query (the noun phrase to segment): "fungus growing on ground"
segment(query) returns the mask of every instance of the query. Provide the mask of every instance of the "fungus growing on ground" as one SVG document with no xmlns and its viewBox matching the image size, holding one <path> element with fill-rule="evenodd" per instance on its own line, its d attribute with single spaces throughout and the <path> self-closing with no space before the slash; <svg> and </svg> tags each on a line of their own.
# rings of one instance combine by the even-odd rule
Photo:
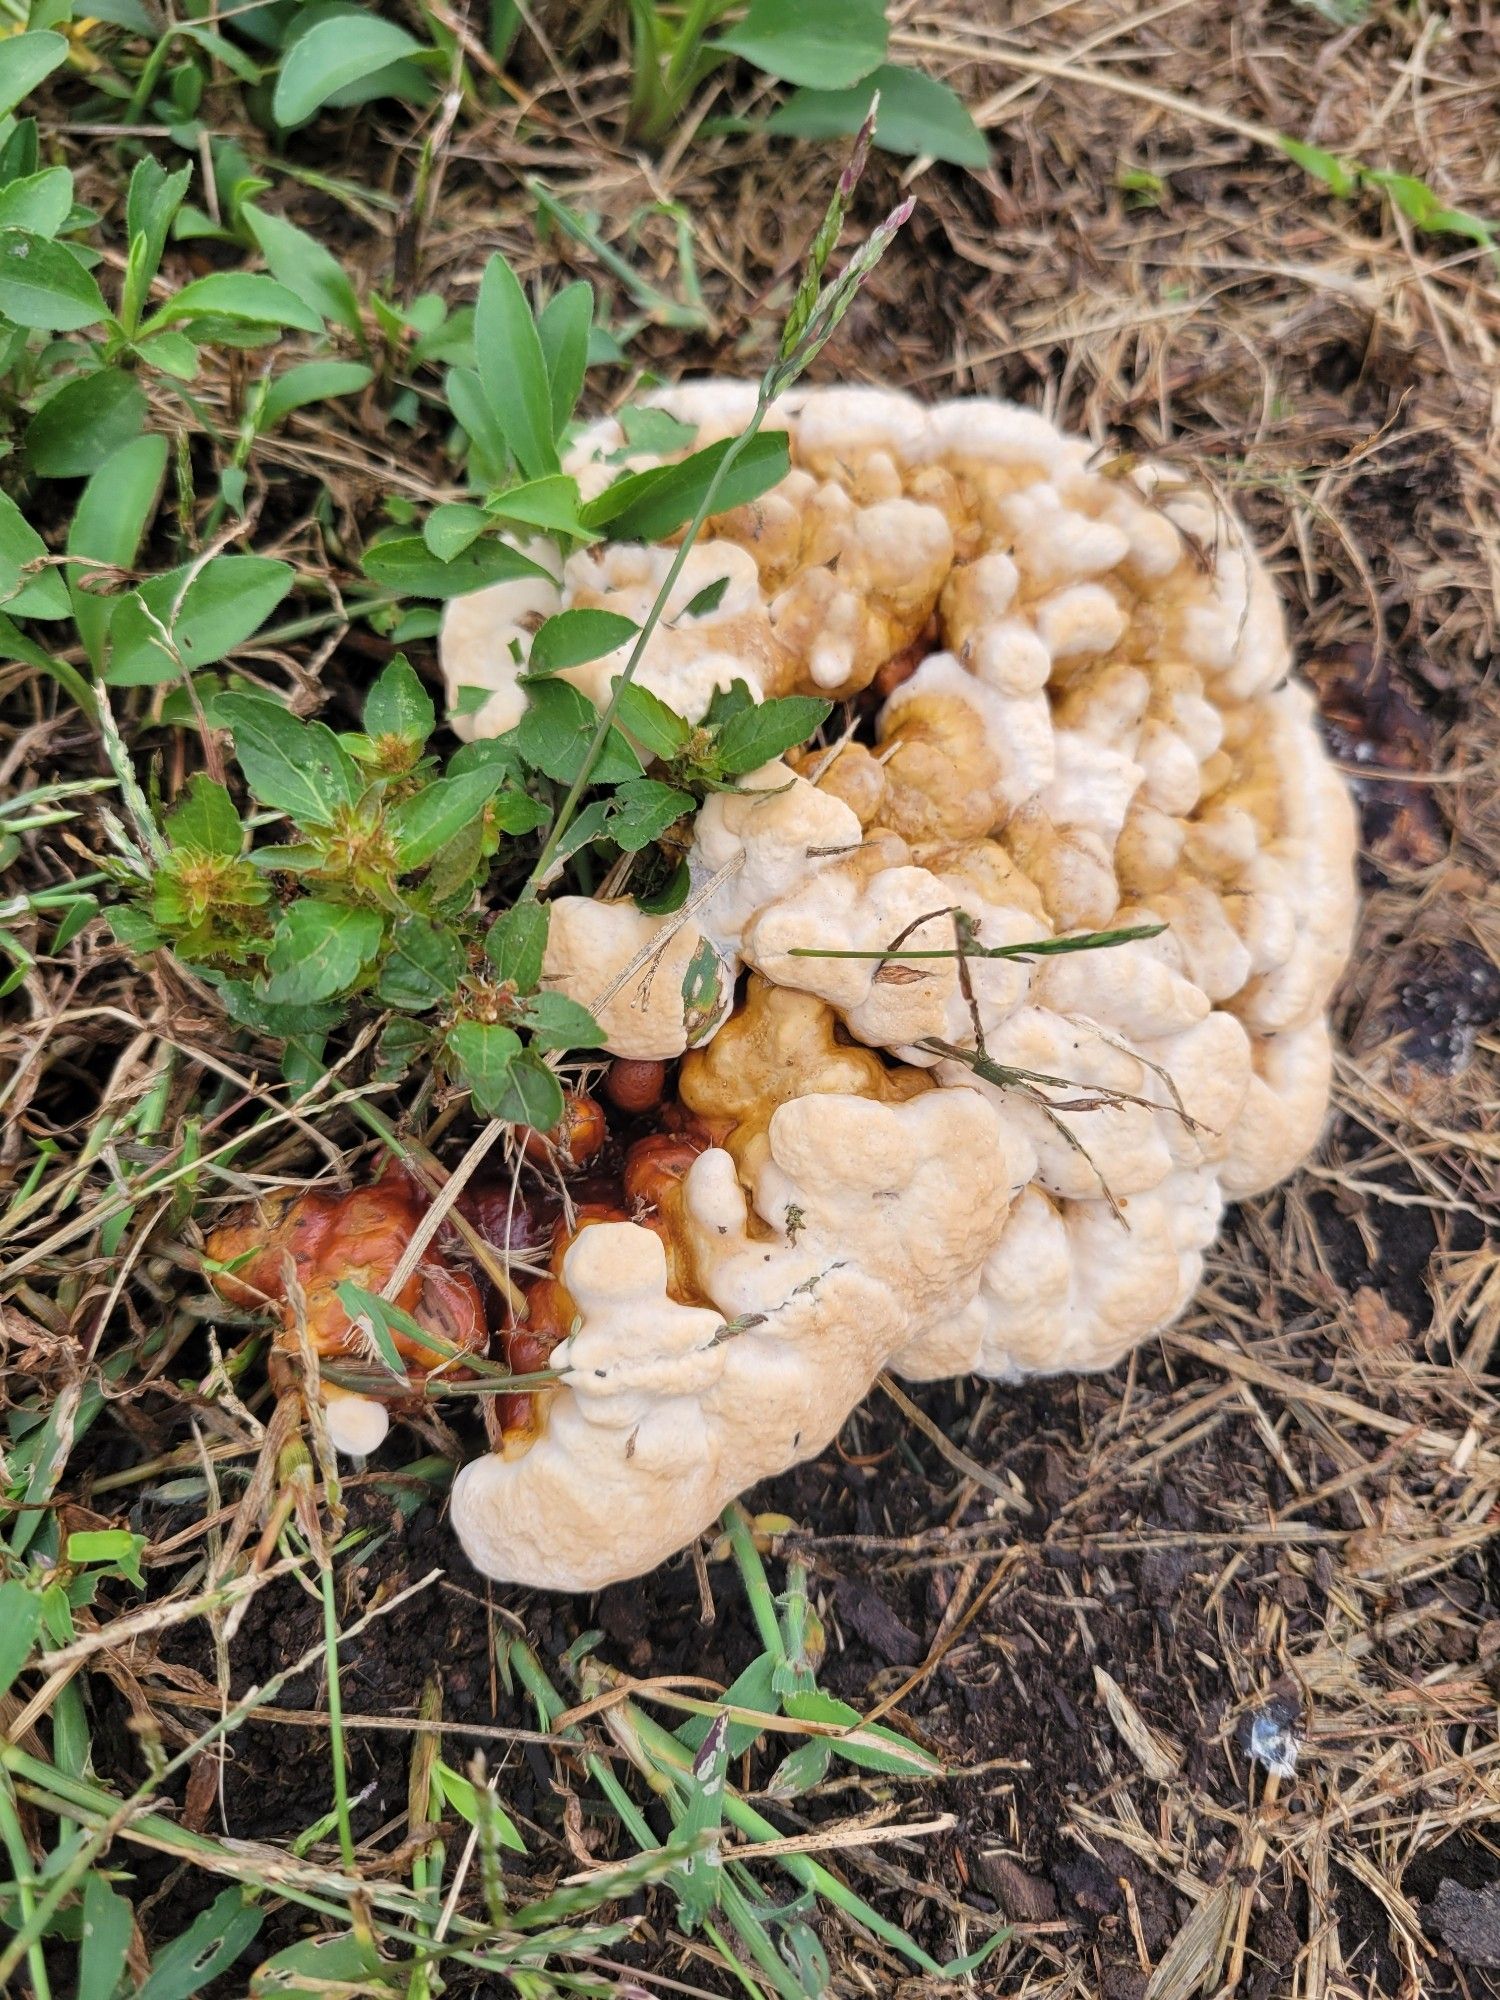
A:
<svg viewBox="0 0 1500 2000">
<path fill-rule="evenodd" d="M 764 498 L 707 524 L 636 678 L 691 723 L 737 680 L 759 699 L 801 692 L 849 702 L 824 739 L 709 796 L 692 824 L 689 903 L 676 916 L 645 915 L 629 897 L 554 896 L 543 986 L 595 1010 L 617 1064 L 602 1094 L 631 1125 L 616 1193 L 558 1224 L 550 1267 L 505 1343 L 514 1368 L 551 1367 L 560 1379 L 501 1412 L 499 1447 L 458 1474 L 452 1519 L 470 1559 L 492 1576 L 558 1588 L 591 1588 L 638 1573 L 688 1543 L 744 1487 L 822 1449 L 884 1366 L 920 1378 L 1106 1367 L 1184 1309 L 1226 1201 L 1273 1186 L 1317 1142 L 1330 1086 L 1327 1001 L 1349 947 L 1354 913 L 1352 809 L 1291 666 L 1276 596 L 1233 514 L 1166 468 L 1113 469 L 1032 412 L 977 400 L 933 407 L 866 389 L 793 392 L 767 419 L 788 432 L 792 473 Z M 608 547 L 549 562 L 557 582 L 501 583 L 449 607 L 441 660 L 467 734 L 501 733 L 524 712 L 527 646 L 542 617 L 581 606 L 642 618 L 671 561 L 667 548 Z M 754 399 L 742 384 L 696 383 L 656 398 L 706 445 L 741 429 Z M 632 458 L 610 419 L 583 436 L 568 467 L 592 491 Z M 602 703 L 625 650 L 565 673 Z"/>
</svg>

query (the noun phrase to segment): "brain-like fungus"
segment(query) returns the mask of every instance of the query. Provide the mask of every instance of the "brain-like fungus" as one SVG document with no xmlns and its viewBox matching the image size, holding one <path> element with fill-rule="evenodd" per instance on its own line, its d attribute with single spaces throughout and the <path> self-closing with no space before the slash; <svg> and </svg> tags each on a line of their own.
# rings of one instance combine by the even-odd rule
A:
<svg viewBox="0 0 1500 2000">
<path fill-rule="evenodd" d="M 674 917 L 645 916 L 629 899 L 554 898 L 544 984 L 597 1011 L 617 1064 L 603 1092 L 632 1119 L 615 1193 L 566 1215 L 505 1349 L 520 1372 L 548 1366 L 558 1379 L 501 1411 L 498 1448 L 459 1473 L 451 1510 L 464 1549 L 490 1575 L 557 1588 L 593 1587 L 640 1572 L 692 1539 L 744 1487 L 822 1448 L 883 1366 L 916 1378 L 1108 1367 L 1190 1299 L 1225 1202 L 1272 1186 L 1317 1142 L 1329 1091 L 1328 999 L 1350 945 L 1354 910 L 1352 809 L 1291 666 L 1277 598 L 1238 521 L 1218 500 L 1166 469 L 1097 467 L 1091 448 L 1022 409 L 973 400 L 932 407 L 874 390 L 807 390 L 776 405 L 793 469 L 774 491 L 709 523 L 643 656 L 639 681 L 693 723 L 737 680 L 761 700 L 796 692 L 848 702 L 821 739 L 706 800 L 692 825 L 689 901 Z M 546 560 L 555 582 L 500 583 L 449 608 L 441 662 L 468 732 L 501 733 L 522 715 L 530 634 L 552 611 L 586 605 L 643 619 L 673 551 L 619 545 Z M 704 446 L 743 427 L 754 400 L 746 386 L 708 381 L 657 398 Z M 611 419 L 582 437 L 569 466 L 588 493 L 640 458 Z M 567 672 L 602 704 L 625 651 Z"/>
</svg>

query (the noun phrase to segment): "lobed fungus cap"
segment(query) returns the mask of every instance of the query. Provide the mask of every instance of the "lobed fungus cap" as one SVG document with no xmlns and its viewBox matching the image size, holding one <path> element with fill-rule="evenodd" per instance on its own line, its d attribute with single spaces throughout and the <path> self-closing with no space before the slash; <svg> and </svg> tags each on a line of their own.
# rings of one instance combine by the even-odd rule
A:
<svg viewBox="0 0 1500 2000">
<path fill-rule="evenodd" d="M 614 1054 L 681 1061 L 679 1104 L 713 1130 L 663 1205 L 580 1233 L 561 1266 L 574 1318 L 556 1356 L 563 1375 L 530 1445 L 467 1466 L 454 1489 L 455 1527 L 488 1573 L 560 1587 L 590 1586 L 646 1568 L 709 1524 L 727 1497 L 823 1445 L 883 1365 L 920 1377 L 975 1369 L 993 1376 L 1109 1365 L 1190 1299 L 1224 1203 L 1274 1185 L 1317 1143 L 1329 1092 L 1328 1000 L 1352 937 L 1354 823 L 1347 791 L 1322 749 L 1310 696 L 1294 681 L 1276 596 L 1235 516 L 1166 467 L 1111 471 L 1034 413 L 980 400 L 928 407 L 882 390 L 809 389 L 787 395 L 768 420 L 787 432 L 792 471 L 774 492 L 708 523 L 640 678 L 691 721 L 735 678 L 760 699 L 796 691 L 845 699 L 855 733 L 793 754 L 703 805 L 687 854 L 694 893 L 675 917 L 646 917 L 627 900 L 556 899 L 545 981 L 599 1013 Z M 640 618 L 671 552 L 617 547 L 569 556 L 552 587 L 501 586 L 449 607 L 442 646 L 449 683 L 493 688 L 477 729 L 509 727 L 537 611 L 586 603 Z M 742 427 L 755 398 L 749 386 L 702 381 L 657 396 L 705 445 Z M 626 440 L 607 419 L 581 437 L 568 466 L 590 490 L 608 480 Z M 1070 938 L 1115 929 L 1154 933 L 1109 948 L 1056 953 Z M 574 671 L 595 700 L 605 699 L 618 659 Z M 706 580 L 726 583 L 714 610 L 685 615 Z"/>
</svg>

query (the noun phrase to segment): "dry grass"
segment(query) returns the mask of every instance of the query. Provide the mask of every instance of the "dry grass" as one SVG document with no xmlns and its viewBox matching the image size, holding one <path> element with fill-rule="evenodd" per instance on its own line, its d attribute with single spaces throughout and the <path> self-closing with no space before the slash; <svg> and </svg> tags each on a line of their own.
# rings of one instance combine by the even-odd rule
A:
<svg viewBox="0 0 1500 2000">
<path fill-rule="evenodd" d="M 922 1392 L 959 1451 L 953 1464 L 879 1398 L 822 1468 L 771 1496 L 798 1511 L 826 1602 L 839 1687 L 974 1768 L 943 1799 L 958 1819 L 900 1847 L 840 1846 L 838 1865 L 898 1919 L 967 1950 L 1007 1914 L 1018 1934 L 981 1977 L 983 1991 L 1094 2000 L 1484 1993 L 1499 1974 L 1456 1959 L 1430 1911 L 1443 1875 L 1482 1885 L 1500 1877 L 1499 1427 L 1496 1214 L 1500 801 L 1494 677 L 1500 280 L 1478 246 L 1424 235 L 1374 194 L 1340 202 L 1264 142 L 1279 133 L 1422 178 L 1452 206 L 1500 218 L 1497 26 L 1476 0 L 1439 12 L 1382 1 L 1345 28 L 1306 5 L 1002 8 L 901 5 L 897 49 L 951 79 L 992 130 L 990 175 L 919 174 L 917 215 L 821 365 L 823 375 L 1024 398 L 1116 452 L 1164 453 L 1235 497 L 1262 540 L 1365 810 L 1365 925 L 1338 1007 L 1345 1038 L 1334 1125 L 1319 1158 L 1285 1193 L 1239 1212 L 1187 1322 L 1110 1378 L 1027 1391 Z M 245 1480 L 269 1414 L 254 1366 L 209 1405 L 202 1290 L 175 1251 L 186 1199 L 354 1168 L 361 1135 L 335 1094 L 292 1113 L 253 1050 L 231 1050 L 206 995 L 89 934 L 16 994 L 0 1042 L 5 1118 L 0 1170 L 18 1189 L 42 1143 L 58 1150 L 6 1223 L 5 1393 L 69 1409 L 103 1385 L 108 1413 L 77 1440 L 52 1505 L 149 1522 L 152 1607 L 88 1634 L 14 1723 L 43 1726 L 52 1691 L 85 1672 L 119 1772 L 140 1773 L 119 1718 L 179 1749 L 229 1692 L 295 1657 L 303 1637 L 261 1629 L 249 1661 L 225 1637 L 227 1550 L 246 1541 Z M 589 249 L 536 235 L 525 175 L 539 175 L 665 298 L 703 305 L 698 328 L 648 322 L 631 351 L 661 374 L 756 368 L 827 181 L 815 151 L 686 130 L 655 163 L 619 142 L 626 73 L 577 54 L 570 7 L 539 17 L 550 55 L 521 62 L 514 107 L 440 128 L 426 198 L 412 201 L 420 131 L 365 112 L 324 172 L 376 180 L 376 201 L 308 198 L 303 218 L 346 233 L 351 263 L 464 297 L 497 242 L 521 265 L 602 277 Z M 346 426 L 307 420 L 266 447 L 258 546 L 328 574 L 380 495 L 449 496 L 431 439 L 379 434 L 370 409 Z M 0 785 L 100 769 L 89 729 L 27 668 L 5 669 Z M 367 679 L 370 642 L 330 624 L 260 663 L 273 681 L 334 696 Z M 659 1674 L 709 1639 L 682 1633 L 691 1581 L 604 1621 L 635 1668 Z M 590 1615 L 524 1600 L 479 1603 L 458 1568 L 433 1620 L 512 1615 L 563 1644 Z M 663 1927 L 636 1974 L 654 1991 L 728 1991 L 723 1971 Z M 841 1993 L 903 1991 L 898 1962 L 851 1931 L 824 1927 Z M 529 1732 L 497 1723 L 487 1674 L 449 1690 L 446 1728 L 518 1752 Z M 352 1698 L 354 1733 L 411 1732 L 414 1687 L 395 1679 Z M 1245 1748 L 1257 1715 L 1286 1723 L 1300 1745 L 1295 1772 L 1273 1779 Z M 37 839 L 22 865 L 39 882 L 80 867 L 91 835 Z M 102 204 L 119 201 L 104 141 L 64 136 Z M 195 1504 L 141 1511 L 138 1493 L 171 1473 L 199 1480 Z M 830 1785 L 787 1822 L 849 1818 L 848 1792 Z M 862 196 L 867 222 L 884 210 L 901 170 L 881 160 Z M 882 1630 L 870 1596 L 919 1634 L 917 1665 Z M 143 1134 L 124 1120 L 165 1075 L 162 1117 Z M 576 1866 L 552 1818 L 535 1839 L 558 1874 Z M 240 387 L 231 373 L 202 384 L 209 410 L 230 413 Z M 283 1726 L 324 1722 L 308 1681 Z M 155 736 L 174 786 L 191 741 Z M 188 1809 L 214 1818 L 215 1764 Z M 357 1055 L 336 1089 L 368 1091 Z M 99 1229 L 129 1208 L 117 1246 Z"/>
</svg>

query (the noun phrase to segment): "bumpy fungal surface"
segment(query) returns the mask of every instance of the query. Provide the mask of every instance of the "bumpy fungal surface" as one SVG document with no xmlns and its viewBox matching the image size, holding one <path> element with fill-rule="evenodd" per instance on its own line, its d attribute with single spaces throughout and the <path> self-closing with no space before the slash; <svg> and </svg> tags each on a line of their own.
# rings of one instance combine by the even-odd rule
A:
<svg viewBox="0 0 1500 2000">
<path fill-rule="evenodd" d="M 1218 501 L 1162 468 L 1115 472 L 1033 412 L 976 400 L 931 407 L 874 390 L 807 390 L 772 412 L 790 439 L 792 474 L 763 499 L 709 523 L 638 677 L 690 721 L 736 679 L 762 698 L 798 691 L 850 701 L 847 728 L 707 800 L 694 824 L 690 916 L 645 917 L 630 903 L 556 899 L 546 981 L 601 1014 L 611 1051 L 634 1065 L 680 1061 L 658 1161 L 628 1175 L 619 1209 L 560 1238 L 539 1347 L 562 1377 L 454 1487 L 453 1521 L 472 1560 L 492 1575 L 559 1588 L 591 1587 L 643 1570 L 693 1537 L 745 1486 L 821 1449 L 884 1365 L 916 1378 L 1106 1367 L 1185 1307 L 1226 1201 L 1273 1186 L 1317 1142 L 1330 1088 L 1326 1005 L 1352 939 L 1354 822 L 1346 789 L 1322 750 L 1310 695 L 1294 681 L 1278 602 L 1240 524 Z M 520 716 L 528 636 L 550 611 L 585 604 L 643 617 L 672 551 L 617 546 L 570 557 L 551 584 L 502 584 L 451 607 L 442 646 L 449 687 L 489 691 L 466 727 L 495 734 Z M 746 385 L 704 382 L 658 398 L 706 444 L 741 429 L 755 398 Z M 1072 955 L 984 958 L 979 949 L 1157 924 L 1159 935 Z M 588 491 L 612 476 L 625 440 L 609 420 L 583 437 L 571 465 Z M 602 702 L 625 654 L 569 673 Z M 721 576 L 724 593 L 696 617 L 685 607 Z"/>
</svg>

